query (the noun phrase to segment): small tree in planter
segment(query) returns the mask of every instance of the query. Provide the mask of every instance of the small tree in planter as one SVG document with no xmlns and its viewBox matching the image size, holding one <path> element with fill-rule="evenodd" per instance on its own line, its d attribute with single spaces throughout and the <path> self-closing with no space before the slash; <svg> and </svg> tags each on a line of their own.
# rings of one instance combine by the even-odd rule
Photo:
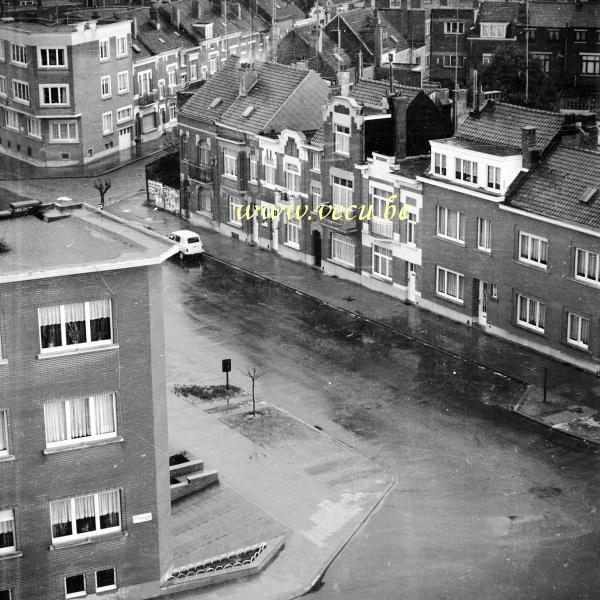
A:
<svg viewBox="0 0 600 600">
<path fill-rule="evenodd" d="M 100 201 L 99 208 L 102 209 L 104 208 L 105 200 L 104 200 L 106 192 L 111 188 L 112 184 L 111 179 L 106 179 L 104 180 L 99 180 L 94 182 L 93 184 L 100 194 Z"/>
<path fill-rule="evenodd" d="M 255 382 L 267 372 L 260 370 L 255 366 L 248 366 L 245 371 L 241 373 L 251 379 L 252 385 L 252 402 L 253 408 L 252 413 L 254 418 L 256 416 L 255 393 Z"/>
</svg>

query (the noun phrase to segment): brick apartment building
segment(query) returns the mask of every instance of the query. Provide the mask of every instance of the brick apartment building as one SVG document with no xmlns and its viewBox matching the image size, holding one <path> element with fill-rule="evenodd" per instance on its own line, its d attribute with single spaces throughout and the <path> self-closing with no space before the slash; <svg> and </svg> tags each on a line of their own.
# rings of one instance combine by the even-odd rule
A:
<svg viewBox="0 0 600 600">
<path fill-rule="evenodd" d="M 3 240 L 8 250 L 0 254 L 0 295 L 2 302 L 0 384 L 0 596 L 2 600 L 55 600 L 80 597 L 145 598 L 157 595 L 171 565 L 170 500 L 167 445 L 161 263 L 177 250 L 162 237 L 81 204 L 51 205 L 33 215 L 15 216 L 5 223 Z"/>
</svg>

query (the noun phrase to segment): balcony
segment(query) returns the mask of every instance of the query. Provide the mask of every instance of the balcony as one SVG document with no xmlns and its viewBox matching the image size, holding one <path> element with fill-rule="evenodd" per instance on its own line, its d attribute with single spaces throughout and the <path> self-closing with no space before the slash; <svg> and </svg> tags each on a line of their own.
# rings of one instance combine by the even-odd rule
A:
<svg viewBox="0 0 600 600">
<path fill-rule="evenodd" d="M 140 94 L 139 96 L 138 103 L 140 107 L 144 107 L 157 102 L 159 98 L 158 91 L 154 90 L 156 91 L 149 92 L 145 94 Z"/>
<path fill-rule="evenodd" d="M 211 183 L 213 180 L 213 167 L 210 165 L 194 165 L 186 162 L 188 175 L 190 178 L 200 182 L 207 183 Z"/>
<path fill-rule="evenodd" d="M 383 238 L 393 239 L 393 222 L 389 220 L 382 219 L 380 220 L 376 218 L 369 223 L 369 228 L 371 235 Z"/>
<path fill-rule="evenodd" d="M 338 208 L 334 211 L 332 205 L 320 205 L 316 210 L 317 220 L 318 218 L 322 225 L 341 232 L 351 233 L 358 230 L 358 224 L 356 212 L 353 210 L 347 219 L 346 210 Z"/>
</svg>

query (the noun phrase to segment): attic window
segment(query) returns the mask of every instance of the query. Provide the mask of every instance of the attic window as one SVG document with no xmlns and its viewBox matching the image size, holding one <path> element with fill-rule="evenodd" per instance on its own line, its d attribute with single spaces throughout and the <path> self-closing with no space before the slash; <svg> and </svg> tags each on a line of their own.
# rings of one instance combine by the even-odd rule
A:
<svg viewBox="0 0 600 600">
<path fill-rule="evenodd" d="M 247 118 L 254 112 L 255 108 L 253 105 L 248 105 L 250 106 L 246 107 L 242 113 L 243 118 Z"/>
<path fill-rule="evenodd" d="M 141 51 L 141 49 L 138 44 L 132 43 L 132 47 L 133 49 L 136 53 L 140 53 Z"/>
<path fill-rule="evenodd" d="M 584 190 L 579 198 L 579 202 L 583 204 L 589 204 L 594 200 L 598 193 L 599 189 L 597 187 L 589 186 L 584 189 Z"/>
<path fill-rule="evenodd" d="M 161 43 L 165 43 L 165 40 L 160 37 L 158 37 L 158 39 Z"/>
<path fill-rule="evenodd" d="M 175 36 L 180 37 L 180 34 L 177 32 L 175 31 L 173 32 Z"/>
<path fill-rule="evenodd" d="M 215 97 L 211 102 L 209 105 L 209 109 L 210 107 L 211 109 L 216 107 L 222 102 L 222 98 L 220 97 Z"/>
<path fill-rule="evenodd" d="M 392 41 L 397 44 L 400 41 L 393 35 L 391 35 L 389 36 Z"/>
</svg>

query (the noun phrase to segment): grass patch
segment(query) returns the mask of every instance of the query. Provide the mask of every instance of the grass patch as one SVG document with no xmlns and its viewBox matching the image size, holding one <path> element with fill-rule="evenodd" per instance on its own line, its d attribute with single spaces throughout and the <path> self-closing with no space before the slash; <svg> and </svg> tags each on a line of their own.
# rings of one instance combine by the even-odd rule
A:
<svg viewBox="0 0 600 600">
<path fill-rule="evenodd" d="M 10 250 L 10 248 L 6 242 L 2 239 L 0 239 L 0 254 L 9 252 Z"/>
<path fill-rule="evenodd" d="M 178 395 L 187 398 L 196 399 L 207 402 L 223 399 L 231 398 L 238 395 L 241 391 L 239 387 L 232 385 L 229 386 L 229 390 L 225 385 L 211 385 L 207 386 L 191 385 L 181 385 L 177 384 L 173 386 L 173 391 Z"/>
</svg>

